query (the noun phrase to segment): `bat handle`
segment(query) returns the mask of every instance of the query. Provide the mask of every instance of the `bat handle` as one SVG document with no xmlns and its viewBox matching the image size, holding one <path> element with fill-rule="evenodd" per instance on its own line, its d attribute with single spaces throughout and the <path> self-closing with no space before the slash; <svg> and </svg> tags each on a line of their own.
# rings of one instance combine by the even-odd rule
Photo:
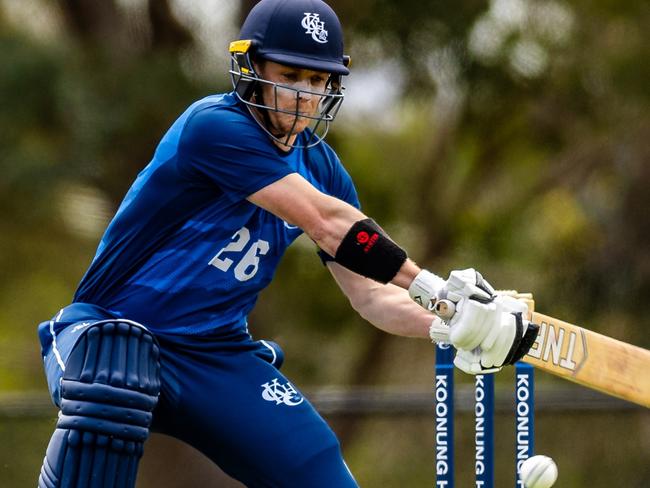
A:
<svg viewBox="0 0 650 488">
<path fill-rule="evenodd" d="M 440 318 L 445 321 L 449 320 L 454 316 L 456 309 L 454 302 L 444 299 L 436 301 L 433 307 L 433 312 Z"/>
</svg>

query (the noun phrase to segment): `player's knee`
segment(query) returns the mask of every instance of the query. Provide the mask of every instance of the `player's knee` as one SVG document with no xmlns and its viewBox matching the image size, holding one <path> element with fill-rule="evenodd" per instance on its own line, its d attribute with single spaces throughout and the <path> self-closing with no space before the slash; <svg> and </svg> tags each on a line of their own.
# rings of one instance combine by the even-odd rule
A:
<svg viewBox="0 0 650 488">
<path fill-rule="evenodd" d="M 61 383 L 61 413 L 57 427 L 63 428 L 87 430 L 128 440 L 140 441 L 145 440 L 160 387 L 158 358 L 159 352 L 151 334 L 137 326 L 122 322 L 103 324 L 89 328 L 75 346 L 68 359 Z"/>
<path fill-rule="evenodd" d="M 48 447 L 38 487 L 51 488 L 61 486 L 95 486 L 100 487 L 133 486 L 143 443 L 148 436 L 153 409 L 156 405 L 160 388 L 159 371 L 159 350 L 152 335 L 145 329 L 131 323 L 118 321 L 97 324 L 88 328 L 76 343 L 67 361 L 60 387 L 60 413 L 55 432 Z"/>
</svg>

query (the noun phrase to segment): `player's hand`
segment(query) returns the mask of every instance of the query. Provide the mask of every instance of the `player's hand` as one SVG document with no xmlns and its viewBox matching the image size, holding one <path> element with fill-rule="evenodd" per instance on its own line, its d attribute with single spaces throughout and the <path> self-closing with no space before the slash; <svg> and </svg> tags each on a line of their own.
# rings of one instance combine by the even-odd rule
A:
<svg viewBox="0 0 650 488">
<path fill-rule="evenodd" d="M 428 310 L 432 310 L 436 303 L 443 300 L 453 306 L 453 310 L 448 317 L 440 316 L 448 321 L 451 343 L 458 349 L 471 350 L 479 346 L 495 328 L 499 309 L 494 303 L 495 293 L 493 288 L 475 269 L 453 270 L 446 281 L 434 274 L 426 270 L 422 270 L 416 277 L 410 286 L 408 291 L 412 299 Z"/>
<path fill-rule="evenodd" d="M 497 341 L 502 344 L 506 337 L 513 338 L 510 313 L 527 314 L 527 307 L 525 303 L 512 297 L 503 296 L 495 297 L 489 303 L 482 303 L 473 299 L 463 298 L 456 302 L 444 301 L 438 303 L 434 311 L 447 320 L 450 327 L 450 342 L 458 349 L 470 351 L 480 346 L 485 350 L 492 349 Z M 443 303 L 450 309 L 440 309 Z"/>
<path fill-rule="evenodd" d="M 450 329 L 450 342 L 458 349 L 470 351 L 480 346 L 487 348 L 491 347 L 496 338 L 495 336 L 502 309 L 499 303 L 495 301 L 496 296 L 493 287 L 476 271 L 470 268 L 465 270 L 453 271 L 443 287 L 438 294 L 437 298 L 453 306 L 453 310 L 448 310 L 449 314 L 446 318 Z"/>
<path fill-rule="evenodd" d="M 527 320 L 527 306 L 523 302 L 510 297 L 498 297 L 496 301 L 502 311 L 500 322 L 494 332 L 481 345 L 481 365 L 486 368 L 498 367 L 515 364 L 528 352 L 536 340 L 539 330 L 539 326 Z"/>
<path fill-rule="evenodd" d="M 479 272 L 472 268 L 462 270 L 455 270 L 451 272 L 445 284 L 439 292 L 437 298 L 440 299 L 447 299 L 455 303 L 465 299 L 470 299 L 482 303 L 488 303 L 494 300 L 495 296 L 495 290 L 482 276 Z"/>
<path fill-rule="evenodd" d="M 471 299 L 483 303 L 488 303 L 494 299 L 494 289 L 475 269 L 470 269 L 452 271 L 448 279 L 446 280 L 426 270 L 422 270 L 413 281 L 409 287 L 408 291 L 411 298 L 427 310 L 431 310 L 433 305 L 437 300 L 446 299 L 456 303 L 464 299 Z"/>
<path fill-rule="evenodd" d="M 429 335 L 432 341 L 437 344 L 450 344 L 449 334 L 450 330 L 448 325 L 440 318 L 436 316 L 433 320 L 429 328 Z"/>
<path fill-rule="evenodd" d="M 500 371 L 502 367 L 496 367 L 488 368 L 483 366 L 481 362 L 481 349 L 479 347 L 471 351 L 457 350 L 454 360 L 454 365 L 465 373 L 473 375 L 494 373 Z"/>
<path fill-rule="evenodd" d="M 529 351 L 537 336 L 539 327 L 523 318 L 526 312 L 521 310 L 523 303 L 509 297 L 498 297 L 497 302 L 504 298 L 503 303 L 497 303 L 500 310 L 500 318 L 491 332 L 481 345 L 471 349 L 458 349 L 454 363 L 458 368 L 470 374 L 482 374 L 496 372 L 506 365 L 511 365 L 517 362 Z M 450 328 L 450 339 L 452 335 L 453 328 Z"/>
<path fill-rule="evenodd" d="M 409 288 L 409 293 L 414 300 L 429 309 L 434 309 L 447 323 L 447 327 L 439 324 L 434 320 L 430 328 L 430 336 L 436 342 L 450 342 L 457 350 L 465 352 L 458 358 L 461 364 L 468 364 L 467 369 L 474 370 L 478 368 L 468 366 L 476 363 L 483 369 L 499 368 L 513 359 L 518 360 L 529 350 L 536 337 L 535 326 L 523 321 L 523 317 L 527 314 L 527 307 L 524 302 L 508 296 L 497 296 L 493 287 L 475 269 L 471 269 L 451 271 L 448 280 L 444 281 L 439 277 L 425 270 L 419 274 Z M 442 316 L 436 304 L 443 302 L 452 306 L 446 317 Z"/>
</svg>

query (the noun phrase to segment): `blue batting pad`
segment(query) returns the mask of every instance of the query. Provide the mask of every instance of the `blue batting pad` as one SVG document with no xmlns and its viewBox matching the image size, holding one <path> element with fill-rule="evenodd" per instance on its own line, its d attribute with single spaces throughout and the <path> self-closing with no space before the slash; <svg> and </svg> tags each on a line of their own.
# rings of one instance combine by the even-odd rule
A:
<svg viewBox="0 0 650 488">
<path fill-rule="evenodd" d="M 102 321 L 88 326 L 77 339 L 69 353 L 60 383 L 60 411 L 56 429 L 49 443 L 39 479 L 39 488 L 130 488 L 135 485 L 138 463 L 143 451 L 143 443 L 147 439 L 152 418 L 152 411 L 156 404 L 160 390 L 158 348 L 149 332 L 137 324 L 124 321 Z"/>
</svg>

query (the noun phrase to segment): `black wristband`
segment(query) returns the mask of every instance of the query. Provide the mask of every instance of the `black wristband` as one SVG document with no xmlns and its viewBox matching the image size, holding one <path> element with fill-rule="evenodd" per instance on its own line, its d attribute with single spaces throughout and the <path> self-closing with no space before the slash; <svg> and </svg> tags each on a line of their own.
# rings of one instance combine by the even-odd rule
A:
<svg viewBox="0 0 650 488">
<path fill-rule="evenodd" d="M 388 283 L 393 279 L 407 258 L 407 253 L 390 239 L 378 225 L 371 219 L 364 219 L 354 223 L 343 239 L 336 252 L 335 261 L 349 269 L 361 275 L 383 283 Z"/>
</svg>

